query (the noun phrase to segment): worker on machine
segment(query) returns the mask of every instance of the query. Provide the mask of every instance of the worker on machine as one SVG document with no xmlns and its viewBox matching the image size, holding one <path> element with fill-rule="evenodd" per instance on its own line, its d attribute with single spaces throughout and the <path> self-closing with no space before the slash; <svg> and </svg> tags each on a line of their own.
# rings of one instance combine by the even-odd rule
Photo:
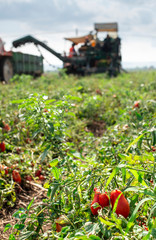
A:
<svg viewBox="0 0 156 240">
<path fill-rule="evenodd" d="M 84 46 L 89 46 L 90 44 L 88 36 L 86 36 L 85 39 Z"/>
<path fill-rule="evenodd" d="M 94 37 L 92 40 L 91 38 L 90 45 L 90 46 L 94 48 L 96 45 L 96 41 Z"/>
<path fill-rule="evenodd" d="M 110 53 L 111 51 L 111 38 L 108 33 L 106 37 L 104 40 L 103 47 L 102 48 L 105 53 Z"/>
<path fill-rule="evenodd" d="M 76 52 L 75 47 L 75 43 L 72 43 L 72 45 L 70 49 L 69 50 L 69 57 L 72 57 L 77 55 Z"/>
</svg>

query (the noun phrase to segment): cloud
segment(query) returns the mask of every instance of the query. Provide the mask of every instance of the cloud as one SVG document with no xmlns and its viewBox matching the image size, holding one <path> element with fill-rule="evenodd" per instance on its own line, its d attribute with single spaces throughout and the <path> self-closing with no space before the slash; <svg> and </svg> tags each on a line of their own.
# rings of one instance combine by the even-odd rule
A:
<svg viewBox="0 0 156 240">
<path fill-rule="evenodd" d="M 141 51 L 146 48 L 145 44 L 150 44 L 153 49 L 156 47 L 155 42 L 156 33 L 155 32 L 156 20 L 155 16 L 156 8 L 156 0 L 128 0 L 130 1 L 122 0 L 55 0 L 46 0 L 42 1 L 34 0 L 0 0 L 0 11 L 1 37 L 5 37 L 4 41 L 7 41 L 12 38 L 12 40 L 25 35 L 30 34 L 41 39 L 45 39 L 49 42 L 56 42 L 56 47 L 58 50 L 60 45 L 63 46 L 59 39 L 65 37 L 69 37 L 75 35 L 75 30 L 78 29 L 79 35 L 85 34 L 94 29 L 94 22 L 118 22 L 119 28 L 119 34 L 122 39 L 123 49 L 124 49 L 123 54 L 126 53 L 126 60 L 130 53 L 131 50 L 125 51 L 126 47 L 132 50 L 139 47 L 143 49 L 138 51 L 138 56 Z M 140 41 L 142 44 L 138 45 Z"/>
<path fill-rule="evenodd" d="M 149 28 L 154 31 L 156 22 L 155 18 L 155 14 L 156 6 L 155 0 L 133 0 L 129 1 L 121 0 L 112 0 L 108 1 L 104 0 L 63 0 L 47 0 L 43 1 L 33 0 L 1 0 L 1 4 L 0 8 L 1 10 L 0 21 L 9 20 L 13 22 L 15 21 L 19 21 L 28 26 L 30 30 L 34 31 L 49 31 L 53 32 L 58 31 L 69 31 L 77 28 L 81 29 L 88 30 L 92 27 L 94 22 L 112 22 L 117 21 L 119 24 L 119 29 L 122 31 L 135 31 L 144 32 L 145 27 L 147 32 Z"/>
</svg>

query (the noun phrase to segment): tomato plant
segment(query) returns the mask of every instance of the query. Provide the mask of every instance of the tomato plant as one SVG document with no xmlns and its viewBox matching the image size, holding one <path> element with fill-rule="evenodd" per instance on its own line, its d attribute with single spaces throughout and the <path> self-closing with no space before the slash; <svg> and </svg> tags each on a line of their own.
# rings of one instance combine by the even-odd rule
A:
<svg viewBox="0 0 156 240">
<path fill-rule="evenodd" d="M 155 191 L 156 128 L 155 113 L 156 106 L 155 95 L 156 86 L 155 82 L 156 72 L 152 71 L 146 72 L 132 72 L 128 74 L 122 74 L 116 78 L 108 79 L 102 74 L 92 75 L 88 77 L 67 76 L 64 71 L 60 74 L 54 73 L 47 74 L 35 80 L 28 76 L 18 76 L 14 77 L 10 88 L 4 85 L 0 86 L 3 90 L 0 96 L 1 105 L 0 128 L 0 147 L 0 158 L 1 162 L 0 173 L 0 192 L 1 196 L 0 209 L 14 207 L 22 193 L 29 195 L 30 203 L 25 203 L 12 215 L 16 220 L 16 224 L 6 226 L 5 230 L 10 229 L 11 233 L 10 238 L 18 238 L 31 240 L 36 239 L 127 239 L 155 239 L 156 220 L 155 205 L 156 198 Z M 37 194 L 33 200 L 30 193 L 35 194 L 33 187 L 39 189 Z M 117 192 L 114 199 L 112 195 L 116 188 Z M 44 194 L 43 200 L 40 197 L 43 190 Z"/>
</svg>

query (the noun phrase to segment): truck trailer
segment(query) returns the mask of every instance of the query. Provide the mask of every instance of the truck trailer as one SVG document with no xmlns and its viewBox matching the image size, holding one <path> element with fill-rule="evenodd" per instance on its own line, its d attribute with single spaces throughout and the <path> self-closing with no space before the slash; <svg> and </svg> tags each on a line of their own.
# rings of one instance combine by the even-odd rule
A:
<svg viewBox="0 0 156 240">
<path fill-rule="evenodd" d="M 43 72 L 43 57 L 41 56 L 37 56 L 29 54 L 22 53 L 20 52 L 10 51 L 6 51 L 4 47 L 4 44 L 1 38 L 0 41 L 0 77 L 1 81 L 5 81 L 7 84 L 11 78 L 16 74 L 27 74 L 35 76 L 40 76 Z"/>
</svg>

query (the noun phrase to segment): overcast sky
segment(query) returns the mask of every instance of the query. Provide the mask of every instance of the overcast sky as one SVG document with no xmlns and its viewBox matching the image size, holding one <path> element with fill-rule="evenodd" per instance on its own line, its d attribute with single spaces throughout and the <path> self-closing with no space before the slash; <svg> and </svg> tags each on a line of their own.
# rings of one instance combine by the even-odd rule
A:
<svg viewBox="0 0 156 240">
<path fill-rule="evenodd" d="M 76 28 L 78 32 L 78 36 L 88 34 L 90 30 L 94 30 L 94 23 L 105 22 L 118 22 L 119 30 L 119 35 L 122 40 L 122 48 L 123 66 L 133 65 L 140 66 L 145 65 L 149 66 L 153 64 L 156 66 L 156 1 L 154 0 L 75 0 L 46 0 L 42 1 L 36 0 L 0 0 L 0 22 L 1 32 L 0 36 L 6 44 L 5 45 L 8 51 L 11 47 L 12 41 L 29 34 L 32 35 L 40 40 L 46 40 L 49 46 L 61 53 L 69 48 L 69 43 L 63 39 L 66 37 L 72 37 L 76 35 Z M 54 65 L 58 65 L 61 64 L 59 60 L 49 54 L 46 50 L 41 49 L 42 53 L 48 61 Z M 21 48 L 25 52 L 30 51 L 35 53 L 34 46 L 29 46 Z"/>
</svg>

